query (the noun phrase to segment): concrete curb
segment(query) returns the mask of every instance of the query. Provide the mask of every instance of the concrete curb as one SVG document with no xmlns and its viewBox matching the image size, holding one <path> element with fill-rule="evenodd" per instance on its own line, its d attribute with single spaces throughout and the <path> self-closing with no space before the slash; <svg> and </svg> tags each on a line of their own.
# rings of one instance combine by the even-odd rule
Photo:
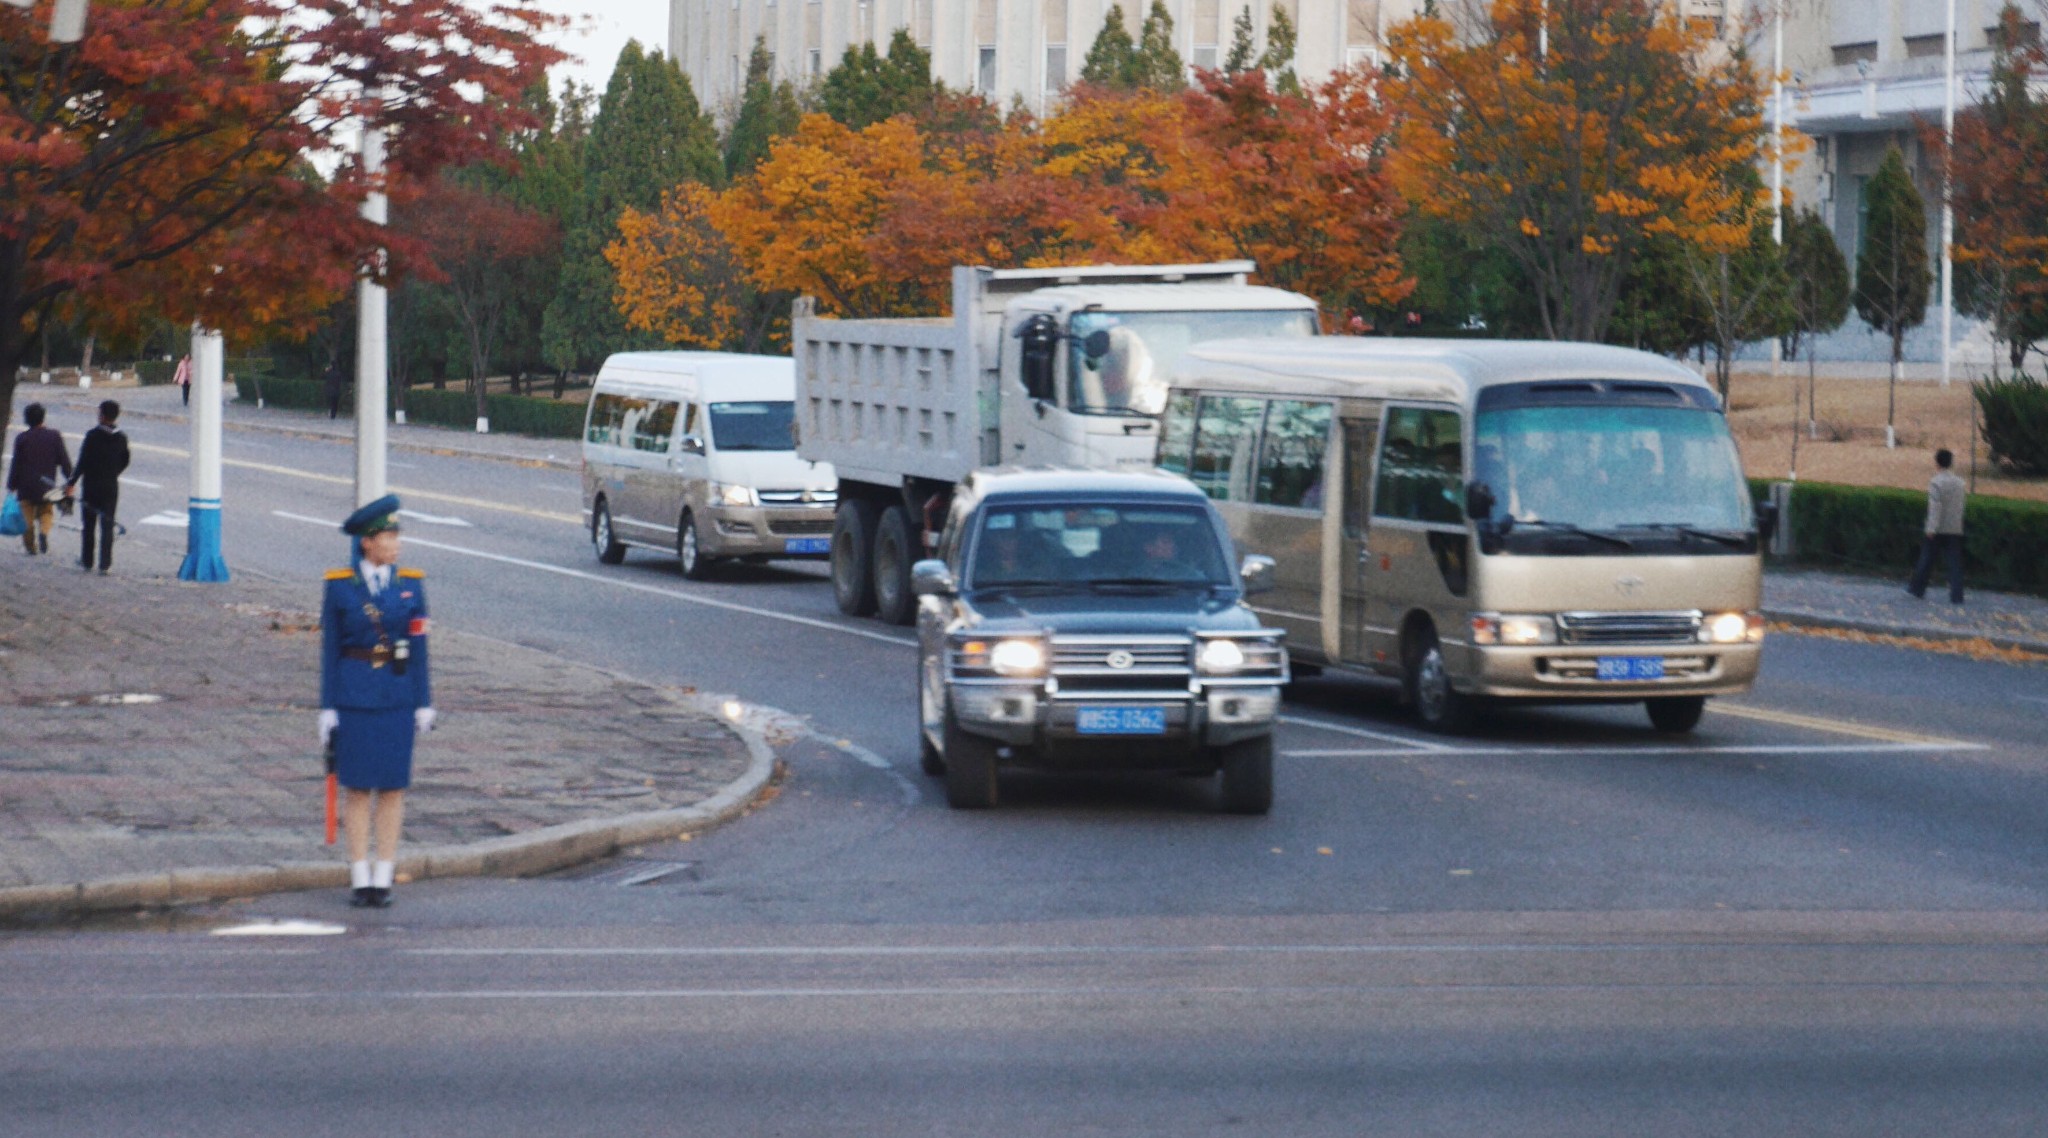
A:
<svg viewBox="0 0 2048 1138">
<path fill-rule="evenodd" d="M 1981 641 L 2003 650 L 2023 652 L 2048 657 L 2048 641 L 1893 622 L 1840 617 L 1789 610 L 1767 609 L 1763 611 L 1766 619 L 1803 628 L 1859 632 L 1874 635 L 1940 641 Z"/>
<path fill-rule="evenodd" d="M 717 719 L 738 737 L 749 753 L 748 770 L 718 793 L 690 807 L 574 822 L 465 845 L 433 847 L 402 855 L 398 863 L 398 875 L 417 881 L 433 878 L 533 876 L 608 856 L 623 847 L 702 832 L 736 818 L 760 799 L 774 775 L 775 755 L 758 712 L 731 701 L 699 694 L 684 698 L 684 702 Z M 129 875 L 70 884 L 0 888 L 0 917 L 57 916 L 207 902 L 273 893 L 345 887 L 349 881 L 346 863 L 321 861 L 267 865 L 182 868 L 158 874 Z"/>
</svg>

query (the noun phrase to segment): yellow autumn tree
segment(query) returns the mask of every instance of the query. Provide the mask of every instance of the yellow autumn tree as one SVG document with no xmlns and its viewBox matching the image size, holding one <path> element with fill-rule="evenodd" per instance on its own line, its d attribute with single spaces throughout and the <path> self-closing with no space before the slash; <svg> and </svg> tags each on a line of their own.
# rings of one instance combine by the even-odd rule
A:
<svg viewBox="0 0 2048 1138">
<path fill-rule="evenodd" d="M 688 182 L 665 193 L 661 210 L 648 215 L 628 207 L 619 220 L 617 238 L 603 250 L 616 275 L 615 302 L 630 328 L 651 333 L 676 346 L 755 352 L 787 350 L 791 294 L 757 288 L 746 266 L 712 220 L 719 195 L 702 183 Z"/>
<path fill-rule="evenodd" d="M 1412 207 L 1464 227 L 1478 243 L 1501 247 L 1517 261 L 1537 292 L 1543 327 L 1553 339 L 1602 340 L 1632 261 L 1654 234 L 1665 233 L 1700 249 L 1732 250 L 1748 240 L 1746 188 L 1736 184 L 1738 172 L 1754 163 L 1766 141 L 1760 112 L 1766 87 L 1747 59 L 1721 42 L 1711 22 L 1686 19 L 1680 5 L 1638 0 L 1464 0 L 1442 9 L 1429 9 L 1389 30 L 1392 72 L 1384 91 L 1399 123 L 1389 161 L 1396 184 Z"/>
</svg>

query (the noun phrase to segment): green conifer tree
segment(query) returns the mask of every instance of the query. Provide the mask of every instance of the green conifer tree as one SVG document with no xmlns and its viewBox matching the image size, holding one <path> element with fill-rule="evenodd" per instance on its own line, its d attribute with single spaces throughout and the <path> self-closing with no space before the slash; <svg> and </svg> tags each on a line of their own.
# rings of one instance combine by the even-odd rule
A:
<svg viewBox="0 0 2048 1138">
<path fill-rule="evenodd" d="M 786 81 L 776 82 L 772 74 L 772 56 L 763 37 L 757 37 L 751 53 L 739 108 L 724 143 L 724 166 L 728 180 L 737 179 L 752 171 L 766 155 L 774 139 L 795 132 L 801 117 L 801 111 L 793 85 Z"/>
<path fill-rule="evenodd" d="M 1234 75 L 1251 70 L 1258 62 L 1258 55 L 1255 43 L 1255 30 L 1251 7 L 1245 6 L 1234 20 L 1231 46 L 1223 62 L 1222 69 L 1226 74 Z"/>
<path fill-rule="evenodd" d="M 1294 65 L 1297 42 L 1297 32 L 1284 7 L 1275 2 L 1267 35 L 1267 46 L 1259 61 L 1259 67 L 1267 72 L 1277 90 L 1291 94 L 1300 92 L 1301 86 Z"/>
<path fill-rule="evenodd" d="M 1888 399 L 1887 446 L 1896 446 L 1896 389 L 1906 332 L 1924 320 L 1929 295 L 1930 273 L 1926 244 L 1925 205 L 1907 170 L 1903 153 L 1894 144 L 1865 188 L 1867 216 L 1856 266 L 1855 307 L 1861 319 L 1889 338 L 1891 344 Z"/>
<path fill-rule="evenodd" d="M 1139 85 L 1153 90 L 1175 91 L 1186 87 L 1186 65 L 1173 45 L 1173 20 L 1162 0 L 1154 0 L 1141 28 L 1136 59 Z"/>
<path fill-rule="evenodd" d="M 1104 24 L 1084 60 L 1081 77 L 1084 82 L 1117 89 L 1136 89 L 1141 77 L 1137 46 L 1128 29 L 1121 4 L 1113 4 L 1106 14 Z"/>
<path fill-rule="evenodd" d="M 891 39 L 887 55 L 878 54 L 871 42 L 848 47 L 839 64 L 826 75 L 819 89 L 819 108 L 832 118 L 854 130 L 903 114 L 917 115 L 930 108 L 944 88 L 931 78 L 930 55 L 917 46 L 906 28 L 898 28 Z"/>
</svg>

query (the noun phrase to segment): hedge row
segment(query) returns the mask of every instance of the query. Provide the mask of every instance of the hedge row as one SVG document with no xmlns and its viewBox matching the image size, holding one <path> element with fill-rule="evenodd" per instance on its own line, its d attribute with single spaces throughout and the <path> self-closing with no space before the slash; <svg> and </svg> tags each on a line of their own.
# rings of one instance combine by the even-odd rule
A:
<svg viewBox="0 0 2048 1138">
<path fill-rule="evenodd" d="M 523 396 L 491 395 L 486 402 L 491 431 L 553 438 L 580 439 L 586 410 L 582 404 Z M 474 397 L 466 391 L 413 388 L 405 394 L 408 421 L 472 430 L 476 419 Z M 261 376 L 237 384 L 238 400 L 253 403 L 259 394 L 269 406 L 324 411 L 327 406 L 322 382 Z M 353 387 L 343 390 L 343 411 L 353 413 Z"/>
<path fill-rule="evenodd" d="M 2015 473 L 2023 475 L 2048 474 L 2048 385 L 2034 377 L 2025 374 L 1997 380 L 1985 379 L 1974 385 L 1974 395 L 1982 411 L 1983 431 L 1994 461 Z"/>
<path fill-rule="evenodd" d="M 1927 497 L 1924 492 L 1881 487 L 1862 487 L 1801 481 L 1793 491 L 1790 510 L 1797 562 L 1906 576 L 1917 558 L 1924 535 Z M 1972 586 L 2048 596 L 2048 504 L 1973 494 L 1967 501 L 1965 520 L 1966 579 Z M 1753 479 L 1752 487 L 1760 501 L 1768 495 L 1768 482 Z"/>
</svg>

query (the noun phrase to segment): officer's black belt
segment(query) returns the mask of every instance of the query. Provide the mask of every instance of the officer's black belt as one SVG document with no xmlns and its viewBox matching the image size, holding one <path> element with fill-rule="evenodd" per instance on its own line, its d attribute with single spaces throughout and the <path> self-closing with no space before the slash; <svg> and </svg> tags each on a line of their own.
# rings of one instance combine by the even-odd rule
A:
<svg viewBox="0 0 2048 1138">
<path fill-rule="evenodd" d="M 390 648 L 381 645 L 371 648 L 344 647 L 340 651 L 343 658 L 369 662 L 376 666 L 380 666 L 390 660 L 393 654 Z"/>
</svg>

